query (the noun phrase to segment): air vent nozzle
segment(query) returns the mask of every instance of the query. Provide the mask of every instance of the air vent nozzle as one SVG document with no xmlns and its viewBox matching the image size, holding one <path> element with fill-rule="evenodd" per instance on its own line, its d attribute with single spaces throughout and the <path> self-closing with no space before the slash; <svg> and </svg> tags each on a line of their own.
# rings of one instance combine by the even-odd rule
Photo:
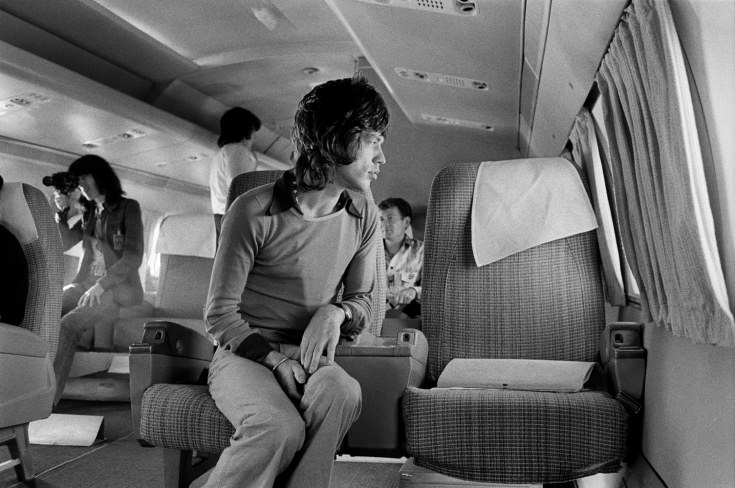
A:
<svg viewBox="0 0 735 488">
<path fill-rule="evenodd" d="M 370 3 L 384 6 L 411 9 L 443 14 L 461 16 L 474 16 L 478 15 L 478 0 L 358 0 L 364 3 Z"/>
<path fill-rule="evenodd" d="M 395 67 L 394 70 L 399 77 L 409 80 L 415 81 L 419 81 L 455 87 L 471 89 L 482 91 L 489 91 L 489 84 L 484 81 L 466 78 L 457 76 L 438 73 L 434 73 L 410 68 L 400 67 Z"/>
<path fill-rule="evenodd" d="M 40 105 L 48 102 L 51 100 L 48 96 L 35 92 L 28 92 L 5 99 L 0 100 L 0 116 L 17 111 L 36 108 Z"/>
<path fill-rule="evenodd" d="M 133 128 L 115 135 L 104 137 L 89 141 L 82 142 L 82 146 L 88 149 L 94 149 L 123 141 L 140 138 L 148 135 L 151 131 L 150 129 L 146 130 L 139 128 Z"/>
<path fill-rule="evenodd" d="M 493 132 L 494 128 L 492 125 L 485 123 L 456 119 L 448 117 L 429 114 L 421 114 L 422 120 L 435 124 L 463 127 L 467 128 L 483 130 L 489 132 Z"/>
</svg>

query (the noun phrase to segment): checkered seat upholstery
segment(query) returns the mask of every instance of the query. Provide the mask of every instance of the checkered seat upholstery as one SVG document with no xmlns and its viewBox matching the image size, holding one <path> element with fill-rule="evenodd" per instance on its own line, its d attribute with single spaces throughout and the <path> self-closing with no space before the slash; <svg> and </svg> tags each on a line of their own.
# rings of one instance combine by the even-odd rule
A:
<svg viewBox="0 0 735 488">
<path fill-rule="evenodd" d="M 472 248 L 471 209 L 479 162 L 447 166 L 436 175 L 432 186 L 426 223 L 422 314 L 424 331 L 429 343 L 427 380 L 433 384 L 453 358 L 478 358 L 598 361 L 600 336 L 604 326 L 604 307 L 598 251 L 594 230 L 547 242 L 481 267 L 476 266 Z M 546 483 L 561 482 L 599 473 L 618 472 L 625 454 L 628 416 L 623 406 L 604 391 L 582 391 L 574 393 L 496 389 L 409 388 L 403 400 L 403 412 L 409 453 L 417 465 L 445 475 L 478 482 L 511 483 Z"/>
</svg>

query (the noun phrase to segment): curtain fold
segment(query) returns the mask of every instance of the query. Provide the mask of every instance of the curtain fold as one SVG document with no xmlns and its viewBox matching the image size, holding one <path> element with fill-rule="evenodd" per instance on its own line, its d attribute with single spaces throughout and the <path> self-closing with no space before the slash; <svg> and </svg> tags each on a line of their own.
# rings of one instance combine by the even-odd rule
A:
<svg viewBox="0 0 735 488">
<path fill-rule="evenodd" d="M 697 342 L 735 347 L 733 317 L 729 307 L 725 282 L 718 252 L 690 91 L 682 52 L 667 1 L 634 0 L 627 10 L 616 32 L 596 78 L 599 89 L 609 143 L 609 161 L 624 253 L 640 288 L 644 320 L 665 327 L 676 335 L 686 337 Z"/>
<path fill-rule="evenodd" d="M 622 306 L 626 304 L 626 296 L 623 284 L 621 261 L 618 249 L 622 248 L 622 244 L 617 237 L 613 222 L 616 218 L 611 207 L 607 192 L 609 176 L 606 178 L 591 114 L 584 107 L 576 119 L 570 136 L 573 146 L 572 155 L 576 163 L 585 169 L 590 189 L 591 198 L 598 224 L 596 232 L 601 256 L 604 277 L 605 293 L 608 302 L 614 306 Z"/>
</svg>

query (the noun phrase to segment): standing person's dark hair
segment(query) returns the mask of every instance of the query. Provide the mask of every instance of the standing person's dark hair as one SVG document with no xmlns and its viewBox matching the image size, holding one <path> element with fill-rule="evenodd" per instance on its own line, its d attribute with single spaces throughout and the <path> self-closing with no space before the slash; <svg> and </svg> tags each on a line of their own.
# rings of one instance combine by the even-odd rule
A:
<svg viewBox="0 0 735 488">
<path fill-rule="evenodd" d="M 225 211 L 228 192 L 230 184 L 235 177 L 242 173 L 256 170 L 258 162 L 256 157 L 252 150 L 254 135 L 261 127 L 261 120 L 250 111 L 241 107 L 235 107 L 228 110 L 220 117 L 220 134 L 217 144 L 220 149 L 213 159 L 209 175 L 210 197 L 217 242 L 220 234 L 222 217 Z"/>
<path fill-rule="evenodd" d="M 94 179 L 97 185 L 98 190 L 105 198 L 106 203 L 113 204 L 119 200 L 125 193 L 123 189 L 119 178 L 112 167 L 106 160 L 99 156 L 90 154 L 82 156 L 73 162 L 69 168 L 69 172 L 77 177 L 85 175 L 91 175 Z"/>
<path fill-rule="evenodd" d="M 223 220 L 219 248 L 215 258 L 205 314 L 207 331 L 219 345 L 210 367 L 209 388 L 216 405 L 237 429 L 228 448 L 224 450 L 206 486 L 229 487 L 271 487 L 279 474 L 282 486 L 324 488 L 329 486 L 335 450 L 359 414 L 361 402 L 360 385 L 333 361 L 339 336 L 356 336 L 371 319 L 376 260 L 379 245 L 378 210 L 363 197 L 385 162 L 382 146 L 389 115 L 382 98 L 363 78 L 330 81 L 313 89 L 302 101 L 295 116 L 294 143 L 298 156 L 295 168 L 284 173 L 275 183 L 251 190 L 234 201 Z"/>
<path fill-rule="evenodd" d="M 241 107 L 235 107 L 225 112 L 220 119 L 220 135 L 217 142 L 218 147 L 222 147 L 227 144 L 240 142 L 246 139 L 251 139 L 253 134 L 261 129 L 261 122 L 258 117 L 248 110 Z"/>
<path fill-rule="evenodd" d="M 57 208 L 56 220 L 65 248 L 71 247 L 82 240 L 83 256 L 77 273 L 72 283 L 64 287 L 62 299 L 62 316 L 59 333 L 59 343 L 54 363 L 57 386 L 55 404 L 59 403 L 77 347 L 89 348 L 94 327 L 110 327 L 119 314 L 120 307 L 133 306 L 143 301 L 143 290 L 138 271 L 142 263 L 144 248 L 143 224 L 140 206 L 137 201 L 124 196 L 120 180 L 111 166 L 105 159 L 95 155 L 85 155 L 74 161 L 69 168 L 69 172 L 78 179 L 79 189 L 89 203 L 82 205 L 69 199 L 70 195 L 55 194 L 54 203 Z M 84 208 L 80 221 L 70 217 L 72 204 Z"/>
</svg>

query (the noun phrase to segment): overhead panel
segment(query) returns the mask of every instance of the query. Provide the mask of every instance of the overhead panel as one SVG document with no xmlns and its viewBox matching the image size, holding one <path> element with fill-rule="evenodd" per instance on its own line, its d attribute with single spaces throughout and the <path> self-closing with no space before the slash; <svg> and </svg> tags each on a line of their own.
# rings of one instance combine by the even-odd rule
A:
<svg viewBox="0 0 735 488">
<path fill-rule="evenodd" d="M 551 2 L 548 24 L 548 33 L 539 75 L 539 82 L 529 146 L 529 155 L 533 157 L 555 156 L 560 154 L 570 133 L 575 117 L 581 108 L 594 82 L 594 78 L 621 16 L 628 2 L 624 0 L 567 0 L 563 2 Z"/>
<path fill-rule="evenodd" d="M 96 153 L 117 166 L 144 173 L 154 172 L 197 188 L 207 189 L 209 158 L 214 154 L 215 136 L 210 132 L 68 70 L 0 41 L 0 134 L 4 137 L 38 146 L 52 148 L 72 154 Z M 161 170 L 153 164 L 162 161 L 181 162 L 187 165 Z"/>
<path fill-rule="evenodd" d="M 546 42 L 549 14 L 552 0 L 532 0 L 526 2 L 524 36 L 524 59 L 522 72 L 520 112 L 519 147 L 522 155 L 526 156 L 528 152 L 529 141 L 533 123 L 539 80 Z"/>
<path fill-rule="evenodd" d="M 418 126 L 431 127 L 441 123 L 470 137 L 475 137 L 515 147 L 517 143 L 519 117 L 518 112 L 520 91 L 523 3 L 515 0 L 502 0 L 467 2 L 456 1 L 426 2 L 414 0 L 326 0 L 349 32 L 409 120 Z"/>
</svg>

